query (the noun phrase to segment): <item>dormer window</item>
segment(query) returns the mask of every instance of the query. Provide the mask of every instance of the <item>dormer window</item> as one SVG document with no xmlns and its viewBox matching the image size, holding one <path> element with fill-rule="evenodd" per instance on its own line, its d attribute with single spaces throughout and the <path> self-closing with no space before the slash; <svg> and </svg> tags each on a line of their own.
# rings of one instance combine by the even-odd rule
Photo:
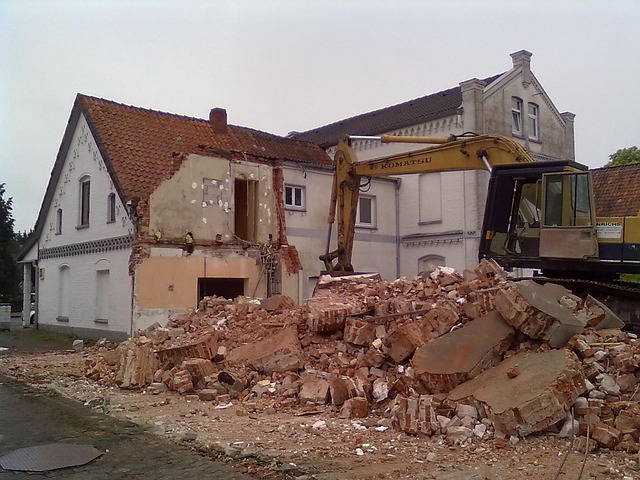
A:
<svg viewBox="0 0 640 480">
<path fill-rule="evenodd" d="M 79 227 L 89 227 L 90 209 L 90 176 L 83 176 L 80 180 L 80 187 L 79 210 Z"/>
<path fill-rule="evenodd" d="M 512 97 L 512 133 L 515 135 L 523 135 L 522 126 L 522 111 L 523 103 L 522 99 L 517 97 Z"/>
</svg>

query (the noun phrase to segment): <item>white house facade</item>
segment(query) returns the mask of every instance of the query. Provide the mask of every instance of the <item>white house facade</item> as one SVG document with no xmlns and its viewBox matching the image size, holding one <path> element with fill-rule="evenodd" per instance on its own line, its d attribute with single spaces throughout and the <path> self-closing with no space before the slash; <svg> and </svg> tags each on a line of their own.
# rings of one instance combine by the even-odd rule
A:
<svg viewBox="0 0 640 480">
<path fill-rule="evenodd" d="M 302 298 L 300 274 L 301 267 L 296 247 L 286 237 L 283 164 L 303 164 L 315 169 L 330 168 L 331 161 L 324 151 L 315 145 L 227 124 L 226 111 L 212 108 L 208 121 L 119 104 L 108 100 L 77 95 L 36 223 L 35 234 L 18 258 L 24 265 L 24 304 L 28 313 L 33 284 L 36 293 L 37 327 L 99 338 L 122 339 L 157 322 L 164 325 L 170 314 L 197 307 L 202 297 L 215 295 L 231 299 L 241 295 L 262 298 L 282 293 L 296 299 Z"/>
<path fill-rule="evenodd" d="M 471 79 L 454 88 L 304 132 L 292 134 L 292 138 L 315 142 L 333 156 L 339 138 L 344 135 L 392 135 L 446 137 L 471 132 L 479 134 L 499 134 L 516 138 L 537 160 L 574 159 L 573 114 L 559 112 L 531 71 L 531 53 L 523 50 L 512 54 L 512 69 L 484 80 Z M 402 176 L 399 192 L 398 211 L 399 275 L 416 276 L 429 264 L 450 266 L 462 271 L 477 266 L 480 233 L 482 225 L 488 180 L 488 172 L 466 171 L 462 172 L 437 172 Z M 376 140 L 353 140 L 352 146 L 361 161 L 423 148 L 424 144 L 383 144 Z M 361 269 L 355 257 L 364 245 L 354 245 L 354 268 Z M 387 258 L 384 254 L 369 258 L 375 263 Z M 393 249 L 387 249 L 387 256 L 394 254 Z M 386 271 L 379 262 L 379 271 Z M 367 268 L 376 268 L 368 263 Z"/>
<path fill-rule="evenodd" d="M 335 249 L 336 245 L 337 226 L 330 227 L 328 220 L 330 197 L 333 178 L 333 170 L 329 168 L 321 168 L 289 163 L 284 166 L 285 191 L 284 203 L 287 237 L 290 243 L 297 246 L 302 269 L 300 277 L 302 282 L 298 302 L 302 303 L 312 295 L 319 274 L 325 267 L 318 257 L 326 252 L 328 236 L 331 231 L 330 249 Z M 397 252 L 399 248 L 399 226 L 398 222 L 399 194 L 400 181 L 391 178 L 373 180 L 365 192 L 361 193 L 363 209 L 357 212 L 356 234 L 354 244 L 354 264 L 358 266 L 358 272 L 378 272 L 387 278 L 396 278 L 400 270 Z"/>
</svg>

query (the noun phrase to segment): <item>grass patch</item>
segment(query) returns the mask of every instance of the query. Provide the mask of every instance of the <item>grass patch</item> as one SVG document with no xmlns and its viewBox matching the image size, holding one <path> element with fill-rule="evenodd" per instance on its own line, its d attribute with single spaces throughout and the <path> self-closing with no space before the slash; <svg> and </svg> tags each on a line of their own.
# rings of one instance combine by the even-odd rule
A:
<svg viewBox="0 0 640 480">
<path fill-rule="evenodd" d="M 640 274 L 621 274 L 621 280 L 627 282 L 631 282 L 640 283 Z"/>
</svg>

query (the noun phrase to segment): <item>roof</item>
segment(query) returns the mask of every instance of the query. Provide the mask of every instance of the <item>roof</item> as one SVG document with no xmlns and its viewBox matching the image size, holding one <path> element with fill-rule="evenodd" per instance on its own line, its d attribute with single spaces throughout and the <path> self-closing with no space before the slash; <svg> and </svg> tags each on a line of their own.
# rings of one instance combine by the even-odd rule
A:
<svg viewBox="0 0 640 480">
<path fill-rule="evenodd" d="M 331 165 L 331 160 L 324 151 L 311 143 L 289 139 L 247 128 L 230 125 L 225 133 L 214 133 L 209 121 L 120 104 L 112 101 L 78 94 L 74 108 L 84 113 L 100 150 L 121 188 L 124 197 L 141 196 L 150 193 L 165 179 L 176 171 L 181 162 L 180 154 L 196 153 L 207 156 L 229 156 L 241 159 L 264 161 L 291 161 L 304 164 Z"/>
<path fill-rule="evenodd" d="M 597 216 L 631 216 L 640 215 L 640 164 L 627 165 L 614 167 L 606 167 L 592 170 L 592 174 Z"/>
<path fill-rule="evenodd" d="M 223 157 L 274 164 L 278 162 L 294 162 L 308 165 L 331 166 L 333 162 L 322 149 L 313 143 L 286 138 L 243 127 L 229 125 L 226 133 L 214 133 L 209 121 L 131 106 L 99 98 L 77 94 L 37 219 L 33 235 L 18 256 L 19 261 L 24 257 L 40 235 L 61 174 L 79 117 L 84 114 L 108 170 L 123 201 L 133 197 L 147 196 L 165 180 L 175 173 L 183 161 L 183 154 L 195 153 L 206 156 Z"/>
<path fill-rule="evenodd" d="M 304 132 L 291 133 L 290 138 L 312 142 L 324 148 L 337 144 L 339 139 L 345 135 L 375 135 L 434 120 L 440 118 L 456 114 L 462 105 L 462 91 L 460 85 L 452 88 L 381 109 L 359 115 Z M 488 86 L 504 74 L 500 74 L 481 80 Z"/>
</svg>

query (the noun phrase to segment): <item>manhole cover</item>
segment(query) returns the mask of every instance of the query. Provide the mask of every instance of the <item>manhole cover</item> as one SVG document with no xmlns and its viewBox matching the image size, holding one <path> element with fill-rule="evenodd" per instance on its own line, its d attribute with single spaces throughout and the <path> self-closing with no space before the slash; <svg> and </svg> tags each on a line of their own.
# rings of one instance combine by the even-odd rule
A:
<svg viewBox="0 0 640 480">
<path fill-rule="evenodd" d="M 84 465 L 103 454 L 99 450 L 89 445 L 68 444 L 58 443 L 24 448 L 13 451 L 0 457 L 0 467 L 6 470 L 11 470 L 39 472 L 64 468 Z"/>
</svg>

